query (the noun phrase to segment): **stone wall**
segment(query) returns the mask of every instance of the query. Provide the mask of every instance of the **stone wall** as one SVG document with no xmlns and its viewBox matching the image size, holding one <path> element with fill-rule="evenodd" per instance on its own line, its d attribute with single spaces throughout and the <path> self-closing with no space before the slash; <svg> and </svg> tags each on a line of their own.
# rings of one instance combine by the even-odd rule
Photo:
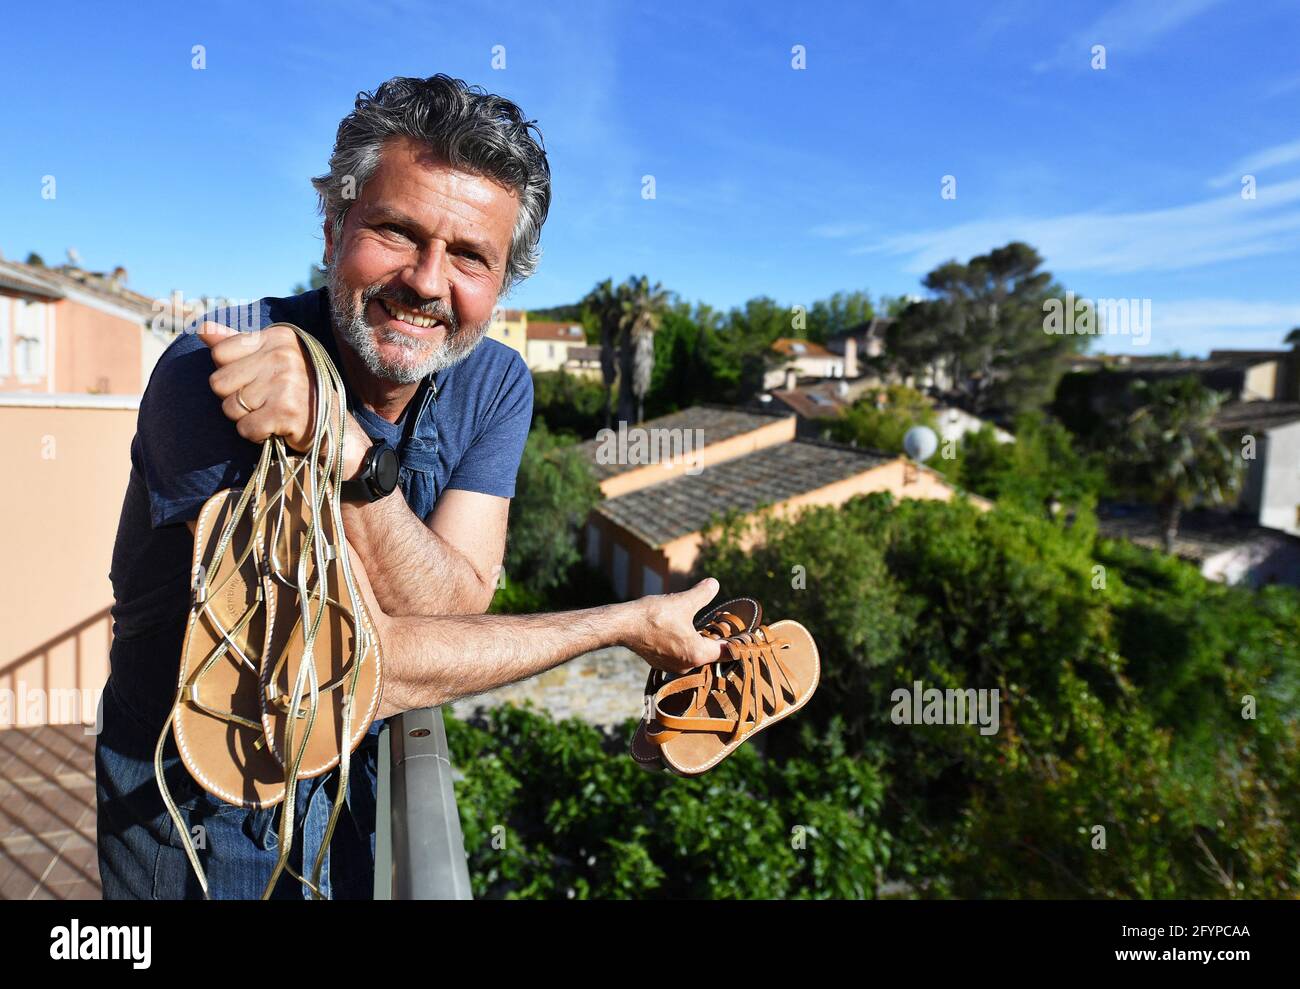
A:
<svg viewBox="0 0 1300 989">
<path fill-rule="evenodd" d="M 642 715 L 644 689 L 648 666 L 643 660 L 625 648 L 612 647 L 585 654 L 532 678 L 454 702 L 450 709 L 456 717 L 467 720 L 484 710 L 506 702 L 518 704 L 529 701 L 558 720 L 574 717 L 606 729 Z"/>
</svg>

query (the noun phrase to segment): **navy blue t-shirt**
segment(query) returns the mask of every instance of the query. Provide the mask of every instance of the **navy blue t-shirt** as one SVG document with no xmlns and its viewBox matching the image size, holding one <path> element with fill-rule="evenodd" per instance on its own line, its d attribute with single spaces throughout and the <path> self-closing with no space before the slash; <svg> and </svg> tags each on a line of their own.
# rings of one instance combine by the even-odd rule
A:
<svg viewBox="0 0 1300 989">
<path fill-rule="evenodd" d="M 115 595 L 112 676 L 113 687 L 151 721 L 171 706 L 188 601 L 193 540 L 185 523 L 196 518 L 205 500 L 221 489 L 243 486 L 256 464 L 261 447 L 240 437 L 208 383 L 215 366 L 206 344 L 188 332 L 172 343 L 160 358 L 142 398 L 131 453 L 132 466 L 109 573 Z M 287 298 L 266 298 L 245 307 L 215 311 L 204 318 L 243 330 L 257 329 L 279 321 L 294 323 L 323 342 L 343 378 L 353 416 L 371 437 L 396 447 L 401 465 L 399 486 L 414 515 L 426 520 L 442 491 L 455 488 L 511 498 L 532 415 L 532 380 L 519 353 L 487 337 L 459 365 L 426 378 L 396 425 L 352 402 L 351 389 L 334 338 L 326 289 Z"/>
</svg>

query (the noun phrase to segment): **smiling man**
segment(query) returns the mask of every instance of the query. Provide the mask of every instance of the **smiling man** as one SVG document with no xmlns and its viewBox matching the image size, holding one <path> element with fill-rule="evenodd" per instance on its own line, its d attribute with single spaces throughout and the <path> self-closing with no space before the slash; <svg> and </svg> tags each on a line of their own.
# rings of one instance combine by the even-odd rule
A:
<svg viewBox="0 0 1300 989">
<path fill-rule="evenodd" d="M 274 323 L 292 322 L 321 340 L 342 374 L 350 401 L 344 448 L 344 525 L 385 654 L 385 687 L 379 717 L 439 704 L 531 676 L 594 648 L 623 643 L 658 668 L 679 671 L 717 660 L 721 647 L 695 634 L 692 619 L 717 591 L 710 579 L 685 592 L 559 615 L 486 616 L 504 554 L 510 500 L 532 413 L 532 379 L 518 354 L 484 335 L 501 295 L 534 271 L 551 194 L 547 157 L 517 105 L 441 74 L 427 79 L 396 78 L 359 99 L 339 128 L 328 173 L 314 180 L 324 216 L 326 289 L 210 314 L 201 332 L 178 338 L 160 359 L 142 399 L 127 490 L 113 556 L 114 640 L 96 754 L 99 865 L 105 897 L 180 898 L 199 891 L 154 780 L 153 751 L 172 703 L 188 608 L 194 519 L 212 493 L 247 482 L 263 440 L 277 434 L 298 451 L 309 448 L 314 394 L 306 359 L 295 333 Z M 164 768 L 215 898 L 260 896 L 276 863 L 278 809 L 248 810 L 214 800 L 188 776 L 168 738 Z M 378 721 L 352 757 L 346 808 L 330 842 L 321 892 L 337 898 L 366 898 L 372 892 Z M 315 858 L 339 781 L 336 771 L 299 784 L 292 867 Z M 274 895 L 299 898 L 311 893 L 285 875 Z"/>
</svg>

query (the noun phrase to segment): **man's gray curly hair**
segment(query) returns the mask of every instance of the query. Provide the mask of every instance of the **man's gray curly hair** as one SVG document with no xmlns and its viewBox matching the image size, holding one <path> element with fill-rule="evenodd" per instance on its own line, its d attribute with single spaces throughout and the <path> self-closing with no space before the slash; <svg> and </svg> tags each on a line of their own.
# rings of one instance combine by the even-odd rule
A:
<svg viewBox="0 0 1300 989">
<path fill-rule="evenodd" d="M 513 190 L 519 199 L 519 211 L 512 237 L 501 294 L 533 274 L 540 259 L 539 237 L 549 210 L 552 189 L 549 166 L 537 121 L 527 121 L 516 103 L 442 73 L 425 79 L 395 76 L 372 93 L 358 93 L 354 110 L 340 122 L 327 174 L 312 179 L 324 217 L 332 225 L 335 243 L 340 243 L 346 214 L 379 164 L 383 145 L 390 137 L 407 136 L 424 144 L 450 166 L 487 177 Z M 345 183 L 350 176 L 352 196 L 344 196 Z"/>
</svg>

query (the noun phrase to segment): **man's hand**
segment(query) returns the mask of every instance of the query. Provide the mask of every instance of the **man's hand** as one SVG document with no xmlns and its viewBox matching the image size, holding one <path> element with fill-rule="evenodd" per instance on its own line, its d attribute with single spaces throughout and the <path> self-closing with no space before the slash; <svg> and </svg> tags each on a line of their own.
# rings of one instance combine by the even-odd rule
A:
<svg viewBox="0 0 1300 989">
<path fill-rule="evenodd" d="M 296 334 L 288 326 L 278 325 L 254 332 L 236 332 L 225 326 L 210 322 L 204 324 L 197 336 L 208 346 L 217 369 L 208 379 L 213 392 L 223 400 L 223 413 L 235 423 L 238 434 L 257 444 L 274 435 L 282 436 L 290 447 L 301 452 L 309 448 L 313 437 L 314 379 Z"/>
<path fill-rule="evenodd" d="M 650 666 L 675 673 L 682 673 L 718 660 L 723 652 L 719 641 L 704 638 L 694 626 L 694 617 L 718 594 L 719 584 L 715 578 L 706 578 L 689 590 L 677 593 L 650 596 L 630 603 L 634 610 L 631 625 L 620 643 L 642 657 Z"/>
</svg>

